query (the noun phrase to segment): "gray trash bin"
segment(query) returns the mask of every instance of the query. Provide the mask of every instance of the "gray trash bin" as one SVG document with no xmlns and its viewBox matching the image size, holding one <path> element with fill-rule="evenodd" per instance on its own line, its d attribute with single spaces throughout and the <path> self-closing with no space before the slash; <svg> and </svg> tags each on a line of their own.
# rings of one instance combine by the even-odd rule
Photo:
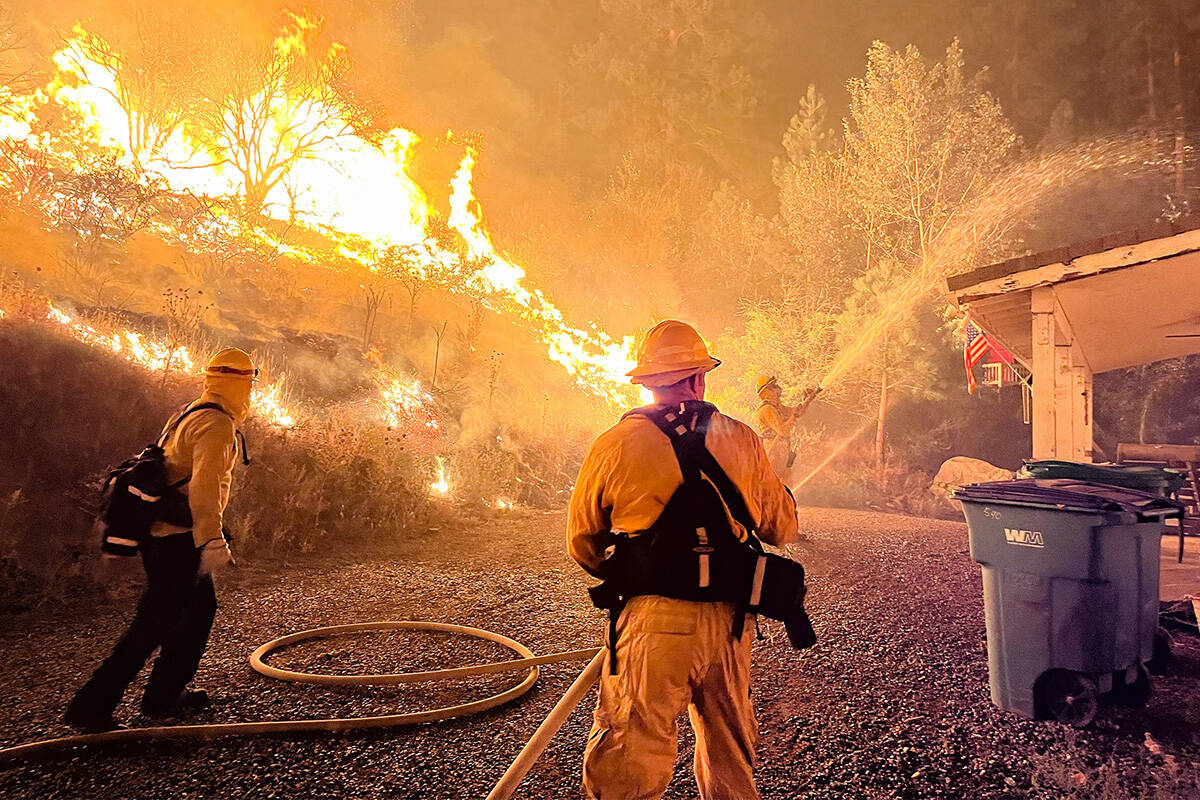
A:
<svg viewBox="0 0 1200 800">
<path fill-rule="evenodd" d="M 954 495 L 964 505 L 972 557 L 982 568 L 991 698 L 998 707 L 1032 718 L 1052 718 L 1078 726 L 1089 724 L 1096 712 L 1101 694 L 1129 704 L 1144 703 L 1149 695 L 1149 676 L 1143 664 L 1151 659 L 1158 621 L 1160 544 L 1164 517 L 1180 514 L 1178 504 L 1162 497 L 1130 489 L 1059 479 L 1006 481 L 965 486 Z"/>
</svg>

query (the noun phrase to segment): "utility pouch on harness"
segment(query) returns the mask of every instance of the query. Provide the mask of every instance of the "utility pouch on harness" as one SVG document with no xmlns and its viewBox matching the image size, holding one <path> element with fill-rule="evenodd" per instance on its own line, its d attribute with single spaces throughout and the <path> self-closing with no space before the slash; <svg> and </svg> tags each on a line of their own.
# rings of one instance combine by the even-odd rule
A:
<svg viewBox="0 0 1200 800">
<path fill-rule="evenodd" d="M 749 611 L 783 622 L 790 642 L 795 649 L 806 649 L 816 644 L 816 635 L 804 605 L 806 590 L 804 568 L 800 563 L 772 553 L 756 552 L 751 561 L 750 580 Z"/>
<path fill-rule="evenodd" d="M 649 418 L 670 439 L 684 480 L 652 527 L 635 535 L 621 533 L 614 536 L 614 543 L 602 567 L 605 582 L 589 591 L 596 606 L 609 611 L 610 668 L 616 672 L 617 620 L 627 601 L 634 596 L 648 594 L 702 602 L 726 601 L 735 604 L 733 635 L 741 637 L 747 611 L 791 622 L 798 634 L 789 637 L 797 647 L 810 646 L 811 628 L 803 611 L 803 567 L 787 559 L 765 553 L 753 532 L 757 527 L 739 491 L 705 446 L 705 437 L 715 406 L 697 400 L 677 406 L 637 409 L 629 413 Z M 749 542 L 740 541 L 729 522 L 731 516 L 747 531 Z"/>
<path fill-rule="evenodd" d="M 141 452 L 111 470 L 102 488 L 101 507 L 94 525 L 101 537 L 102 552 L 118 556 L 135 556 L 155 521 L 165 521 L 188 528 L 192 523 L 186 496 L 178 490 L 190 480 L 190 475 L 175 483 L 169 483 L 163 446 L 173 431 L 187 416 L 207 408 L 229 413 L 216 403 L 203 403 L 186 409 L 170 424 L 156 442 L 146 446 Z"/>
</svg>

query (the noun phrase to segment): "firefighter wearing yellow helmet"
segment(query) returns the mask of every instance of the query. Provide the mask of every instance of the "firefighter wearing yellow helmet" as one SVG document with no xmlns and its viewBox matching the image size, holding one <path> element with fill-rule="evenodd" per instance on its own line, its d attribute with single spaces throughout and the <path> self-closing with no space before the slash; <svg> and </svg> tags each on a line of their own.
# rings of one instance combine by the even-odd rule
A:
<svg viewBox="0 0 1200 800">
<path fill-rule="evenodd" d="M 233 561 L 222 524 L 232 485 L 232 474 L 238 452 L 249 463 L 238 429 L 250 412 L 252 387 L 258 372 L 247 353 L 232 347 L 213 355 L 204 372 L 204 392 L 167 423 L 160 438 L 170 491 L 157 502 L 162 506 L 146 540 L 138 543 L 147 577 L 146 587 L 133 621 L 110 655 L 69 703 L 64 721 L 89 733 L 119 727 L 112 717 L 127 688 L 156 648 L 160 650 L 141 699 L 142 713 L 151 718 L 175 717 L 210 705 L 207 691 L 188 687 L 206 649 L 217 606 L 212 574 Z"/>
<path fill-rule="evenodd" d="M 782 389 L 774 376 L 763 375 L 757 379 L 757 394 L 760 402 L 757 412 L 757 417 L 759 432 L 770 461 L 776 472 L 783 480 L 788 481 L 796 453 L 792 440 L 793 431 L 799 418 L 820 391 L 816 386 L 804 392 L 800 404 L 792 406 L 782 404 Z"/>
<path fill-rule="evenodd" d="M 797 517 L 793 497 L 772 468 L 755 431 L 704 402 L 706 373 L 718 366 L 699 334 L 683 321 L 667 320 L 652 328 L 643 339 L 630 379 L 652 390 L 655 404 L 629 413 L 595 441 L 582 466 L 570 501 L 567 538 L 570 555 L 589 573 L 610 582 L 616 572 L 642 575 L 641 587 L 629 591 L 611 618 L 608 656 L 583 765 L 583 784 L 589 798 L 653 798 L 662 796 L 672 776 L 677 753 L 677 717 L 687 709 L 696 736 L 695 773 L 702 798 L 756 798 L 754 767 L 757 726 L 750 697 L 750 653 L 753 635 L 745 631 L 745 606 L 723 599 L 729 569 L 720 558 L 723 537 L 744 544 L 754 531 L 766 542 L 780 546 L 797 536 Z M 673 555 L 667 544 L 679 529 L 699 545 Z"/>
</svg>

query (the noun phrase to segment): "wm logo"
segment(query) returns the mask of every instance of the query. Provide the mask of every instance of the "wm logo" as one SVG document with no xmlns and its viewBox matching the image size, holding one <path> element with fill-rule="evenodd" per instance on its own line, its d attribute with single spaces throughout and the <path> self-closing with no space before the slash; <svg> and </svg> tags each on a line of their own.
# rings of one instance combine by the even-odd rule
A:
<svg viewBox="0 0 1200 800">
<path fill-rule="evenodd" d="M 1023 530 L 1004 528 L 1006 542 L 1015 545 L 1039 548 L 1044 548 L 1043 533 L 1038 531 Z"/>
</svg>

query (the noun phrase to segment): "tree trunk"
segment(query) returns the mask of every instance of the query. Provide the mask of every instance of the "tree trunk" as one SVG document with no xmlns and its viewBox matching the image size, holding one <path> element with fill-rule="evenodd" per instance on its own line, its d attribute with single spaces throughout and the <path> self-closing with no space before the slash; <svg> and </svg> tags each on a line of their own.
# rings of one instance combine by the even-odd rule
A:
<svg viewBox="0 0 1200 800">
<path fill-rule="evenodd" d="M 1141 445 L 1146 443 L 1146 433 L 1148 417 L 1152 402 L 1153 392 L 1147 392 L 1143 399 L 1142 407 L 1139 419 L 1138 437 L 1138 441 Z"/>
<path fill-rule="evenodd" d="M 882 341 L 883 363 L 880 382 L 880 392 L 874 453 L 875 468 L 878 476 L 881 480 L 885 463 L 884 456 L 885 431 L 888 391 L 887 337 L 885 333 Z"/>
<path fill-rule="evenodd" d="M 431 380 L 431 391 L 436 391 L 436 382 L 440 357 L 440 350 L 443 338 L 448 322 L 447 320 L 440 329 L 434 327 L 436 339 L 435 348 L 435 355 Z"/>
<path fill-rule="evenodd" d="M 1144 35 L 1146 50 L 1147 117 L 1147 123 L 1153 137 L 1157 138 L 1158 119 L 1156 93 L 1156 85 L 1154 71 L 1154 45 L 1148 29 Z"/>
<path fill-rule="evenodd" d="M 1174 150 L 1175 172 L 1175 203 L 1182 203 L 1184 199 L 1185 183 L 1186 148 L 1186 131 L 1183 100 L 1184 89 L 1181 74 L 1181 47 L 1176 33 L 1173 51 L 1173 60 L 1176 98 L 1175 109 L 1175 146 Z"/>
</svg>

